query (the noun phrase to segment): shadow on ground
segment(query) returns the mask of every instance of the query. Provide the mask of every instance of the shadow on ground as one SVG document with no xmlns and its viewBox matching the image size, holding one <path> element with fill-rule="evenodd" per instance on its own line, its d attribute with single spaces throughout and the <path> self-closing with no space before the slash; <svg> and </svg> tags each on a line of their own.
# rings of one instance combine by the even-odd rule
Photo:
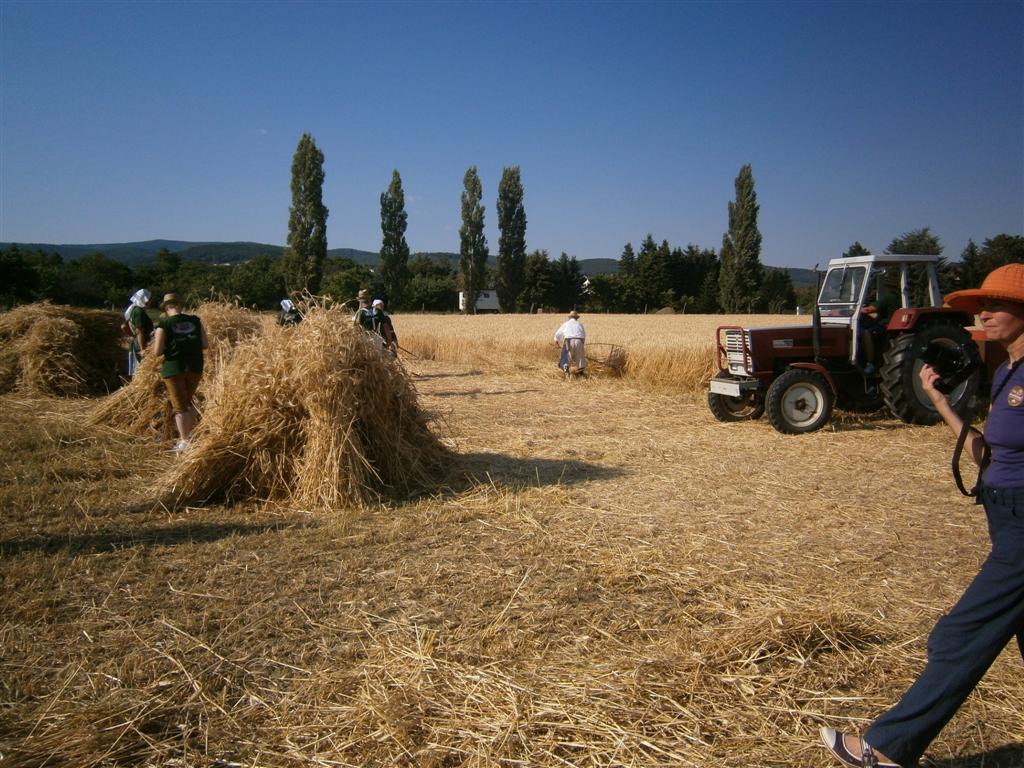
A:
<svg viewBox="0 0 1024 768">
<path fill-rule="evenodd" d="M 1024 764 L 1024 745 L 1018 744 L 1014 745 L 1008 745 L 982 753 L 941 760 L 926 760 L 921 763 L 922 768 L 1021 768 Z"/>
<path fill-rule="evenodd" d="M 458 464 L 453 468 L 454 490 L 461 491 L 485 481 L 496 485 L 521 486 L 574 485 L 595 480 L 604 480 L 626 476 L 628 472 L 621 468 L 604 466 L 584 461 L 536 458 L 519 458 L 498 453 L 479 452 L 458 455 Z"/>
<path fill-rule="evenodd" d="M 314 523 L 277 522 L 273 523 L 184 523 L 179 525 L 131 530 L 103 531 L 85 534 L 42 534 L 29 537 L 0 541 L 0 556 L 9 556 L 29 552 L 53 553 L 58 552 L 107 552 L 140 546 L 168 546 L 193 543 L 207 543 L 234 536 L 246 536 L 299 527 L 314 527 Z"/>
<path fill-rule="evenodd" d="M 536 388 L 520 389 L 499 389 L 485 390 L 477 388 L 468 390 L 454 390 L 433 392 L 432 395 L 438 397 L 444 397 L 465 396 L 474 397 L 478 395 L 506 395 L 532 393 L 542 391 Z"/>
</svg>

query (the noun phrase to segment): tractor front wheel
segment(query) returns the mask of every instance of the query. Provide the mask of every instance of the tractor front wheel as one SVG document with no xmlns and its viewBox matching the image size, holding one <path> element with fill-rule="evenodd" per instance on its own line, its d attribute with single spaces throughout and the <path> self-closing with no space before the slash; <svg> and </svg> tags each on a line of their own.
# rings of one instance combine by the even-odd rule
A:
<svg viewBox="0 0 1024 768">
<path fill-rule="evenodd" d="M 749 420 L 755 420 L 761 417 L 765 409 L 764 392 L 753 390 L 737 397 L 712 392 L 708 392 L 708 402 L 709 408 L 717 420 L 724 422 L 733 422 Z"/>
<path fill-rule="evenodd" d="M 827 380 L 819 373 L 808 369 L 792 368 L 780 375 L 769 388 L 766 395 L 766 409 L 768 420 L 777 431 L 786 434 L 803 434 L 818 430 L 829 421 L 833 404 L 833 393 Z"/>
</svg>

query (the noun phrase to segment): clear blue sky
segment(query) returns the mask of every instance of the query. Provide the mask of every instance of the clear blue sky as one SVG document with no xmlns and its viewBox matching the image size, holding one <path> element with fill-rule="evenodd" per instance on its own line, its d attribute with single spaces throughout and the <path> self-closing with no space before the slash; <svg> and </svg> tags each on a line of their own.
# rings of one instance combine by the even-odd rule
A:
<svg viewBox="0 0 1024 768">
<path fill-rule="evenodd" d="M 397 168 L 403 178 L 412 251 L 457 251 L 463 174 L 476 164 L 483 182 L 488 242 L 497 251 L 496 193 L 503 166 L 519 165 L 524 183 L 528 247 L 585 258 L 618 257 L 625 243 L 646 237 L 719 249 L 740 166 L 752 164 L 759 201 L 764 264 L 803 268 L 840 254 L 856 239 L 877 252 L 903 232 L 929 225 L 955 259 L 969 240 L 1024 232 L 1024 2 L 848 3 L 844 2 L 666 3 L 15 2 L 0 0 L 0 241 L 66 243 L 122 242 L 160 238 L 285 243 L 291 162 L 299 137 L 309 131 L 325 155 L 329 247 L 380 248 L 379 196 Z"/>
</svg>

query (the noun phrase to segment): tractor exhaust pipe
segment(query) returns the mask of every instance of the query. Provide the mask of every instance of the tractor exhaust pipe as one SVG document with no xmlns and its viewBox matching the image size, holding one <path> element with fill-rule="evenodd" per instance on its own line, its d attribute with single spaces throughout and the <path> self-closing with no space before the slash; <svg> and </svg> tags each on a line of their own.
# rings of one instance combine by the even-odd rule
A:
<svg viewBox="0 0 1024 768">
<path fill-rule="evenodd" d="M 821 286 L 821 274 L 819 270 L 819 265 L 816 263 L 814 267 L 816 278 L 816 285 L 814 297 L 814 307 L 812 313 L 812 344 L 814 359 L 816 363 L 821 364 L 821 317 L 819 301 Z"/>
</svg>

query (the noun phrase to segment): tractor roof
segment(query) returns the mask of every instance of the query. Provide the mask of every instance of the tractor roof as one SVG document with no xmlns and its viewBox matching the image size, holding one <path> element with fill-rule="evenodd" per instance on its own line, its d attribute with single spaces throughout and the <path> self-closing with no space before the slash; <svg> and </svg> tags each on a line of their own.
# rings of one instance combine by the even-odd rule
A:
<svg viewBox="0 0 1024 768">
<path fill-rule="evenodd" d="M 879 255 L 868 254 L 860 256 L 835 258 L 829 261 L 828 268 L 834 267 L 872 264 L 883 265 L 918 263 L 937 263 L 940 257 L 936 255 L 885 254 Z"/>
</svg>

